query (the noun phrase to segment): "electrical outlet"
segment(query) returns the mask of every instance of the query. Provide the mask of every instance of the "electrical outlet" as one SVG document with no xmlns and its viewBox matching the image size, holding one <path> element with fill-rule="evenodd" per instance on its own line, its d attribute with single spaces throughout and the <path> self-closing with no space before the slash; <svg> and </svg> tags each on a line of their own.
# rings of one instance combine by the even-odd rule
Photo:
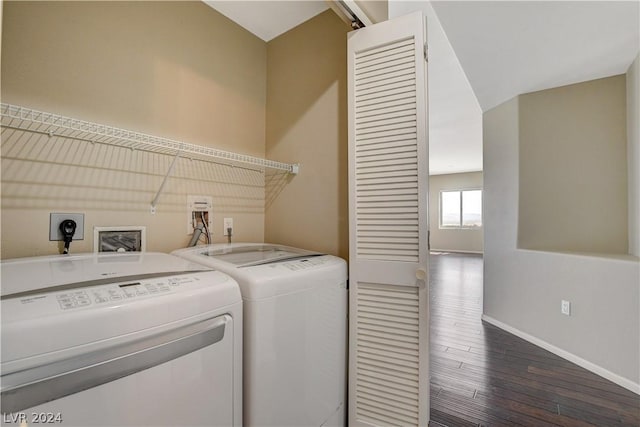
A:
<svg viewBox="0 0 640 427">
<path fill-rule="evenodd" d="M 64 220 L 70 219 L 76 222 L 76 229 L 73 235 L 73 240 L 84 240 L 84 213 L 50 213 L 50 230 L 49 241 L 63 241 L 64 239 L 59 227 Z"/>
<path fill-rule="evenodd" d="M 570 301 L 564 300 L 562 300 L 561 303 L 561 313 L 565 315 L 570 316 L 571 314 L 571 305 Z"/>
<path fill-rule="evenodd" d="M 224 218 L 223 225 L 223 235 L 226 236 L 229 234 L 228 231 L 229 227 L 231 229 L 231 233 L 233 236 L 233 218 Z"/>
</svg>

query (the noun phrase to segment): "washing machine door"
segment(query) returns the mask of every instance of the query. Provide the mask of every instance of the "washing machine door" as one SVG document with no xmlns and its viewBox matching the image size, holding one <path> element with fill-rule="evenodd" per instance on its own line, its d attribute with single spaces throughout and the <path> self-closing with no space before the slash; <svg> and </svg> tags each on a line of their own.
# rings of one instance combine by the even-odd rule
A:
<svg viewBox="0 0 640 427">
<path fill-rule="evenodd" d="M 167 325 L 156 328 L 151 334 L 146 331 L 87 344 L 51 354 L 36 355 L 24 360 L 15 360 L 2 363 L 2 425 L 9 425 L 54 423 L 69 426 L 226 425 L 240 425 L 240 420 L 234 420 L 233 383 L 233 318 L 224 314 L 177 326 Z M 19 336 L 3 336 L 3 345 L 19 345 Z"/>
</svg>

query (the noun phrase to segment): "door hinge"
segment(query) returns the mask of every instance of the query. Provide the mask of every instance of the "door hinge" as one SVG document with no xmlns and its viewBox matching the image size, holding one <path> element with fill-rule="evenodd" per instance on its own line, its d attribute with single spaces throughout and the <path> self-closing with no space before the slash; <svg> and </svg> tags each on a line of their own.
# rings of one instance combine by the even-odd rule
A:
<svg viewBox="0 0 640 427">
<path fill-rule="evenodd" d="M 427 63 L 428 61 L 428 46 L 426 42 L 424 45 L 423 53 L 424 51 L 424 58 Z"/>
</svg>

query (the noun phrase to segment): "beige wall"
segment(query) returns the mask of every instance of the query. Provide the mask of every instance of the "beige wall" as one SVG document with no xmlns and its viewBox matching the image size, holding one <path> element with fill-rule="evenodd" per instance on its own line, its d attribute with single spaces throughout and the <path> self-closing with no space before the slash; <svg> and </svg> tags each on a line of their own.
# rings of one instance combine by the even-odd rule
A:
<svg viewBox="0 0 640 427">
<path fill-rule="evenodd" d="M 439 225 L 440 211 L 440 192 L 450 190 L 482 189 L 483 183 L 482 172 L 465 173 L 436 175 L 429 176 L 429 189 L 430 193 L 429 200 L 430 244 L 431 250 L 453 251 L 464 252 L 483 252 L 483 229 L 441 229 Z"/>
<path fill-rule="evenodd" d="M 355 0 L 356 3 L 371 20 L 373 23 L 377 23 L 385 21 L 389 19 L 388 8 L 388 0 Z"/>
<path fill-rule="evenodd" d="M 520 152 L 518 245 L 522 248 L 561 251 L 626 254 L 628 250 L 627 219 L 627 157 L 625 76 L 621 75 L 527 94 L 519 96 L 519 124 Z"/>
<path fill-rule="evenodd" d="M 281 175 L 268 175 L 266 181 L 265 240 L 326 252 L 348 258 L 347 135 L 346 86 L 346 35 L 349 29 L 330 9 L 268 43 L 267 88 L 268 92 L 267 111 L 266 157 L 288 162 L 301 162 L 300 174 L 290 179 Z"/>
<path fill-rule="evenodd" d="M 2 101 L 179 140 L 260 156 L 264 156 L 266 107 L 266 44 L 201 2 L 4 2 L 2 53 Z M 147 225 L 147 250 L 168 251 L 185 245 L 190 240 L 186 233 L 186 194 L 213 196 L 215 238 L 222 242 L 222 217 L 233 216 L 236 240 L 264 240 L 264 177 L 259 172 L 181 159 L 161 198 L 156 216 L 149 213 L 149 207 L 172 158 L 83 142 L 46 137 L 3 129 L 2 141 L 2 258 L 58 253 L 59 243 L 48 241 L 49 212 L 72 212 L 85 213 L 85 240 L 72 243 L 72 252 L 91 251 L 93 225 Z"/>
</svg>

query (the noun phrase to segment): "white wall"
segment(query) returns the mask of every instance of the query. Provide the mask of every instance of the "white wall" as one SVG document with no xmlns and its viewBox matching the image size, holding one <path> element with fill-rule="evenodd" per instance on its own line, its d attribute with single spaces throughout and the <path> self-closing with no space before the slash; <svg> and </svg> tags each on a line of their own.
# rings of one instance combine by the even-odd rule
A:
<svg viewBox="0 0 640 427">
<path fill-rule="evenodd" d="M 519 172 L 519 111 L 517 98 L 485 112 L 483 121 L 484 135 L 484 313 L 483 318 L 549 349 L 640 394 L 640 270 L 637 258 L 628 256 L 610 257 L 595 257 L 517 249 Z M 560 313 L 561 299 L 572 301 L 572 315 L 568 317 Z"/>
<path fill-rule="evenodd" d="M 640 257 L 640 98 L 640 55 L 638 55 L 628 70 L 626 79 L 627 101 L 627 139 L 628 179 L 628 213 L 629 253 Z"/>
<path fill-rule="evenodd" d="M 448 251 L 481 253 L 483 249 L 483 229 L 462 229 L 440 228 L 440 192 L 449 190 L 482 189 L 482 172 L 465 173 L 436 175 L 429 176 L 429 212 L 430 234 L 430 244 L 431 250 L 438 251 Z"/>
</svg>

